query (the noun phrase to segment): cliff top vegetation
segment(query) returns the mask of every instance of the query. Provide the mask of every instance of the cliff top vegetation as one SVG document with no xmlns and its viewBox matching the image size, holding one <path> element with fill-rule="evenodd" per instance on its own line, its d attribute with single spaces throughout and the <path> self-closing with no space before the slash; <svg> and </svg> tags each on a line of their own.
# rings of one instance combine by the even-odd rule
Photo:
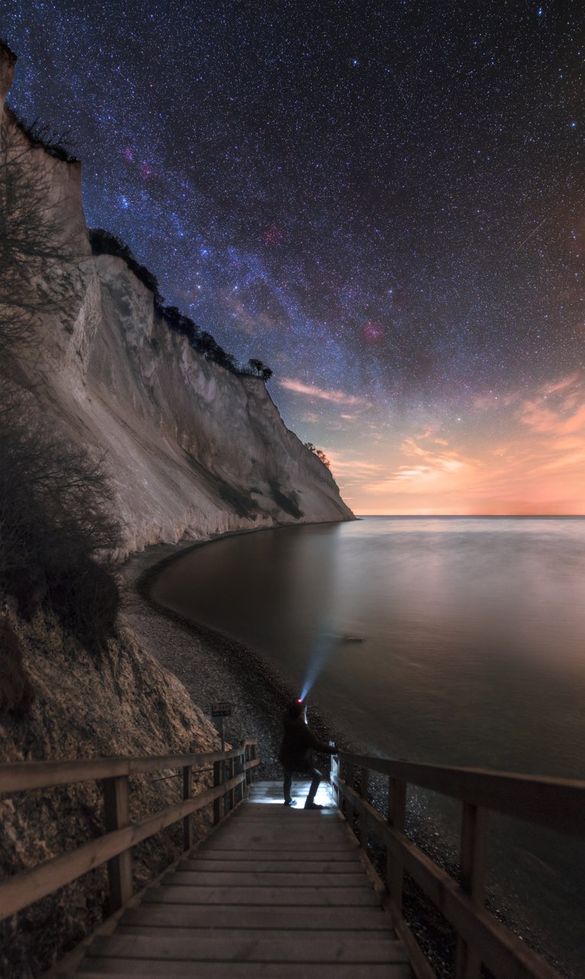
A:
<svg viewBox="0 0 585 979">
<path fill-rule="evenodd" d="M 93 228 L 88 231 L 93 254 L 98 255 L 106 254 L 122 258 L 133 273 L 153 294 L 155 308 L 169 329 L 186 337 L 193 349 L 210 361 L 237 375 L 257 377 L 266 382 L 272 377 L 273 371 L 259 359 L 251 358 L 246 365 L 238 364 L 233 354 L 226 352 L 208 331 L 204 330 L 175 306 L 166 306 L 160 291 L 157 277 L 136 259 L 128 245 L 116 235 L 101 228 Z"/>
</svg>

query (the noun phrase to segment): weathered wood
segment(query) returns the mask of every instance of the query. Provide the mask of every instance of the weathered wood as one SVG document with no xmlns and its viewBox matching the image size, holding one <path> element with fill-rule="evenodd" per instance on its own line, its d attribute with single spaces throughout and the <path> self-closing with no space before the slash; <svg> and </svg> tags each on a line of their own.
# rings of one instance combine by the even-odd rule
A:
<svg viewBox="0 0 585 979">
<path fill-rule="evenodd" d="M 365 939 L 358 937 L 347 938 L 341 933 L 332 939 L 317 939 L 310 943 L 303 942 L 293 933 L 288 938 L 260 940 L 251 932 L 244 940 L 235 937 L 230 933 L 225 933 L 220 939 L 189 938 L 173 936 L 131 936 L 119 934 L 94 939 L 88 953 L 92 957 L 116 957 L 130 959 L 200 962 L 211 961 L 240 962 L 287 962 L 310 963 L 314 962 L 397 963 L 408 961 L 403 943 L 389 938 L 370 936 Z"/>
<path fill-rule="evenodd" d="M 390 913 L 392 922 L 397 938 L 403 942 L 409 957 L 413 976 L 417 979 L 437 979 L 435 972 L 421 946 L 402 915 L 402 911 L 392 906 L 390 900 L 386 906 Z"/>
<path fill-rule="evenodd" d="M 236 877 L 249 874 L 282 874 L 293 875 L 301 879 L 303 875 L 330 874 L 345 876 L 353 874 L 359 875 L 362 873 L 361 866 L 357 857 L 348 861 L 337 860 L 333 861 L 317 860 L 313 861 L 283 860 L 245 860 L 237 861 L 211 860 L 204 857 L 206 850 L 201 849 L 202 858 L 194 859 L 187 859 L 180 862 L 178 869 L 188 871 L 196 871 L 200 873 L 228 873 Z"/>
<path fill-rule="evenodd" d="M 210 789 L 193 799 L 179 803 L 128 827 L 107 834 L 80 847 L 74 851 L 52 859 L 35 868 L 6 879 L 0 882 L 0 921 L 99 866 L 145 839 L 161 831 L 184 817 L 209 805 L 225 791 L 224 785 L 214 789 Z M 243 774 L 235 778 L 239 780 L 246 778 Z"/>
<path fill-rule="evenodd" d="M 366 808 L 371 826 L 383 842 L 392 849 L 392 854 L 402 858 L 404 870 L 413 878 L 467 944 L 474 948 L 480 959 L 497 979 L 509 979 L 513 976 L 517 979 L 560 979 L 557 972 L 486 911 L 478 910 L 461 886 L 402 834 L 386 824 L 378 812 L 371 806 L 363 801 L 355 790 L 340 781 L 341 791 L 349 798 L 354 806 L 362 805 Z"/>
<path fill-rule="evenodd" d="M 102 785 L 104 804 L 104 823 L 107 834 L 128 827 L 130 823 L 129 810 L 129 785 L 127 776 L 122 776 L 103 780 Z M 132 875 L 131 850 L 128 849 L 108 860 L 107 864 L 109 888 L 108 901 L 108 909 L 110 914 L 116 911 L 132 897 Z"/>
<path fill-rule="evenodd" d="M 211 905 L 239 904 L 245 907 L 260 906 L 271 907 L 276 906 L 331 907 L 344 906 L 363 907 L 379 905 L 379 899 L 365 881 L 361 888 L 324 888 L 312 887 L 298 888 L 292 893 L 290 888 L 266 887 L 234 887 L 163 886 L 150 888 L 145 894 L 144 903 L 192 904 Z"/>
<path fill-rule="evenodd" d="M 321 846 L 345 846 L 346 840 L 343 828 L 339 830 L 335 827 L 330 833 L 314 830 L 303 831 L 292 828 L 287 832 L 287 828 L 281 829 L 254 830 L 250 832 L 245 832 L 235 828 L 229 827 L 229 831 L 221 829 L 213 846 L 219 849 L 229 844 L 230 848 L 244 849 L 249 846 L 276 849 L 287 846 L 292 849 L 301 846 L 309 845 L 313 849 Z"/>
<path fill-rule="evenodd" d="M 310 841 L 302 841 L 291 840 L 289 836 L 282 844 L 292 847 L 298 858 L 306 859 L 308 854 L 313 853 L 322 857 L 329 860 L 330 855 L 345 851 L 345 845 L 343 841 L 318 843 Z M 225 854 L 224 859 L 227 859 L 227 854 L 244 851 L 259 856 L 269 849 L 273 852 L 278 852 L 279 841 L 272 838 L 270 840 L 264 839 L 258 842 L 249 841 L 244 844 L 242 842 L 220 841 L 214 844 L 215 852 Z"/>
<path fill-rule="evenodd" d="M 332 888 L 363 887 L 364 883 L 363 870 L 350 874 L 300 873 L 268 873 L 256 870 L 244 874 L 229 872 L 207 872 L 196 869 L 192 871 L 183 869 L 167 874 L 162 881 L 162 885 L 201 886 L 236 886 L 241 887 L 260 886 L 296 888 L 301 887 L 323 887 Z"/>
<path fill-rule="evenodd" d="M 87 760 L 72 760 L 12 763 L 0 765 L 0 792 L 4 793 L 52 787 L 86 781 L 96 781 L 111 777 L 127 776 L 168 770 L 170 775 L 175 770 L 186 765 L 201 769 L 207 767 L 211 768 L 214 762 L 223 758 L 235 757 L 243 752 L 241 747 L 225 753 L 215 752 L 180 755 L 99 758 Z M 256 767 L 259 763 L 259 758 L 250 759 L 248 769 Z"/>
<path fill-rule="evenodd" d="M 260 907 L 234 906 L 230 905 L 210 907 L 205 905 L 172 905 L 152 902 L 148 902 L 135 909 L 128 909 L 124 913 L 120 923 L 165 927 L 184 927 L 194 929 L 214 927 L 227 934 L 231 928 L 258 929 L 285 929 L 304 933 L 326 929 L 339 931 L 356 930 L 363 932 L 388 932 L 388 918 L 379 907 L 359 908 L 353 907 Z"/>
<path fill-rule="evenodd" d="M 215 798 L 213 805 L 213 822 L 215 826 L 221 821 L 223 814 L 223 792 Z M 223 763 L 219 760 L 213 763 L 213 786 L 220 786 L 223 782 Z"/>
<path fill-rule="evenodd" d="M 192 785 L 193 781 L 192 774 L 192 767 L 188 765 L 182 767 L 182 797 L 184 801 L 192 798 Z M 193 844 L 192 821 L 192 813 L 183 818 L 183 849 L 188 852 Z"/>
<path fill-rule="evenodd" d="M 187 976 L 203 979 L 299 979 L 299 965 L 295 963 L 198 963 L 196 974 L 189 962 L 177 962 L 172 965 L 172 977 Z M 307 963 L 301 966 L 302 979 L 411 979 L 412 975 L 409 966 L 401 963 L 391 964 L 368 963 L 364 965 L 352 964 Z M 108 959 L 92 958 L 82 964 L 81 972 L 85 979 L 103 979 L 104 973 L 112 979 L 125 979 L 136 975 L 150 979 L 169 979 L 170 962 L 161 962 L 146 966 L 142 960 Z"/>
<path fill-rule="evenodd" d="M 426 788 L 483 808 L 550 827 L 564 833 L 585 837 L 585 781 L 513 774 L 476 768 L 451 767 L 405 762 L 340 752 L 340 758 L 344 764 L 368 768 L 372 771 L 391 776 L 406 783 Z"/>
<path fill-rule="evenodd" d="M 300 862 L 305 863 L 324 860 L 330 863 L 354 863 L 358 858 L 358 848 L 357 844 L 353 847 L 332 850 L 324 854 L 322 847 L 315 850 L 304 850 L 301 857 L 297 849 L 256 849 L 252 855 L 248 849 L 235 849 L 227 851 L 223 849 L 216 849 L 214 845 L 208 845 L 198 851 L 197 859 L 201 858 L 210 861 L 228 861 L 233 864 L 242 861 L 250 861 L 277 860 L 283 862 L 296 864 Z"/>
<path fill-rule="evenodd" d="M 403 833 L 405 824 L 407 787 L 406 782 L 390 777 L 388 781 L 388 810 L 387 823 L 398 832 Z M 402 914 L 403 874 L 402 859 L 400 853 L 392 852 L 386 845 L 386 883 L 391 900 L 398 913 Z"/>
<path fill-rule="evenodd" d="M 368 769 L 364 767 L 360 768 L 359 789 L 359 793 L 362 798 L 367 801 L 368 795 Z M 360 817 L 360 846 L 365 850 L 367 850 L 368 840 L 368 822 L 366 814 Z"/>
<path fill-rule="evenodd" d="M 395 842 L 402 849 L 405 869 L 435 904 L 466 942 L 476 949 L 481 959 L 497 979 L 507 979 L 511 976 L 522 979 L 560 979 L 557 972 L 486 911 L 479 912 L 459 885 L 404 836 Z"/>
<path fill-rule="evenodd" d="M 319 929 L 311 930 L 302 928 L 302 934 L 298 934 L 298 930 L 282 928 L 265 928 L 259 927 L 252 929 L 237 927 L 228 928 L 219 927 L 215 928 L 209 927 L 193 928 L 177 926 L 169 927 L 155 925 L 119 923 L 116 929 L 116 934 L 127 935 L 140 935 L 165 937 L 170 941 L 175 937 L 183 938 L 240 940 L 249 939 L 266 941 L 295 939 L 304 943 L 355 937 L 363 940 L 369 936 L 387 941 L 398 941 L 393 936 L 392 930 L 388 930 L 388 920 L 386 919 L 385 930 L 365 930 L 357 928 Z"/>
<path fill-rule="evenodd" d="M 486 853 L 485 811 L 473 805 L 464 804 L 462 808 L 460 866 L 462 886 L 476 908 L 480 909 L 484 908 L 485 894 Z M 459 936 L 457 941 L 455 979 L 480 979 L 481 969 L 481 961 L 477 951 Z"/>
</svg>

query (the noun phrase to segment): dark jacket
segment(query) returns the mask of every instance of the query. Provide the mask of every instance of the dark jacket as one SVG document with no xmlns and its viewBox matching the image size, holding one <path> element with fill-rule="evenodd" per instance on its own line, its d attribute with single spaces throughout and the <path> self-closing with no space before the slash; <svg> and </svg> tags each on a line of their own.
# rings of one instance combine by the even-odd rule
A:
<svg viewBox="0 0 585 979">
<path fill-rule="evenodd" d="M 336 749 L 319 741 L 308 726 L 302 715 L 293 719 L 287 711 L 284 718 L 284 735 L 279 754 L 279 758 L 284 768 L 294 771 L 305 771 L 313 767 L 312 751 L 317 751 L 330 754 L 334 753 Z"/>
</svg>

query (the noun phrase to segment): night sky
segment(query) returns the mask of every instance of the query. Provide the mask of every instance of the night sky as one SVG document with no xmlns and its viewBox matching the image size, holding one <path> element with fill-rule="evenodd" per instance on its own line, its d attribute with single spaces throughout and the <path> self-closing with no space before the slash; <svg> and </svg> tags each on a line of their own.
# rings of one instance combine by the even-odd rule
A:
<svg viewBox="0 0 585 979">
<path fill-rule="evenodd" d="M 0 32 L 20 58 L 10 104 L 27 120 L 38 117 L 55 131 L 69 130 L 82 162 L 87 223 L 116 232 L 159 278 L 162 293 L 242 361 L 258 356 L 276 372 L 269 388 L 289 427 L 327 451 L 347 502 L 361 513 L 585 513 L 585 164 L 585 5 L 580 2 L 385 0 L 198 2 L 3 0 Z"/>
</svg>

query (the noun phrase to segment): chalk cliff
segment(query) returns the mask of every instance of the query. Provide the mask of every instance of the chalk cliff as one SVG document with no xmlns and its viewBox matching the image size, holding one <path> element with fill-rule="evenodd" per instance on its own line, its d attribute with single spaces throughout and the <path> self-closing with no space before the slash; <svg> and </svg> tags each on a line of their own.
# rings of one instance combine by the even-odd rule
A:
<svg viewBox="0 0 585 979">
<path fill-rule="evenodd" d="M 35 364 L 37 391 L 46 411 L 54 412 L 72 438 L 102 457 L 111 477 L 124 536 L 124 550 L 128 553 L 160 540 L 177 541 L 184 535 L 196 538 L 230 530 L 300 522 L 345 520 L 352 518 L 327 467 L 286 428 L 261 378 L 231 373 L 194 350 L 186 337 L 170 330 L 155 303 L 153 294 L 120 257 L 92 254 L 81 201 L 81 168 L 78 162 L 59 159 L 40 144 L 29 148 L 29 156 L 45 181 L 70 241 L 79 257 L 75 295 L 66 323 L 63 316 L 47 316 L 43 323 L 42 357 Z M 29 139 L 3 105 L 11 81 L 15 58 L 4 48 L 0 48 L 0 108 L 24 144 Z"/>
<path fill-rule="evenodd" d="M 10 357 L 2 368 L 60 432 L 101 460 L 114 489 L 114 506 L 122 527 L 122 556 L 152 543 L 285 523 L 351 519 L 330 472 L 285 426 L 261 378 L 233 374 L 194 350 L 185 336 L 171 331 L 150 290 L 121 257 L 92 254 L 81 198 L 81 166 L 33 138 L 5 105 L 16 58 L 0 41 L 0 120 L 26 164 L 41 182 L 50 212 L 59 215 L 55 230 L 75 255 L 75 272 L 67 307 L 45 311 L 36 326 L 35 343 Z M 208 750 L 217 745 L 217 733 L 179 681 L 141 648 L 143 637 L 121 617 L 116 632 L 98 654 L 87 649 L 42 606 L 25 622 L 12 601 L 6 618 L 0 615 L 0 762 L 107 755 L 135 755 Z M 0 800 L 0 875 L 17 873 L 89 840 L 101 831 L 99 791 L 91 784 Z M 91 930 L 100 918 L 106 888 L 103 867 L 0 924 L 0 973 L 8 979 L 31 979 Z M 134 848 L 136 886 L 167 864 L 178 847 L 174 830 Z M 132 818 L 177 800 L 176 782 L 154 782 L 144 776 L 132 784 Z M 204 834 L 209 813 L 196 819 L 197 833 Z M 194 681 L 191 692 L 199 702 L 204 696 Z"/>
</svg>

